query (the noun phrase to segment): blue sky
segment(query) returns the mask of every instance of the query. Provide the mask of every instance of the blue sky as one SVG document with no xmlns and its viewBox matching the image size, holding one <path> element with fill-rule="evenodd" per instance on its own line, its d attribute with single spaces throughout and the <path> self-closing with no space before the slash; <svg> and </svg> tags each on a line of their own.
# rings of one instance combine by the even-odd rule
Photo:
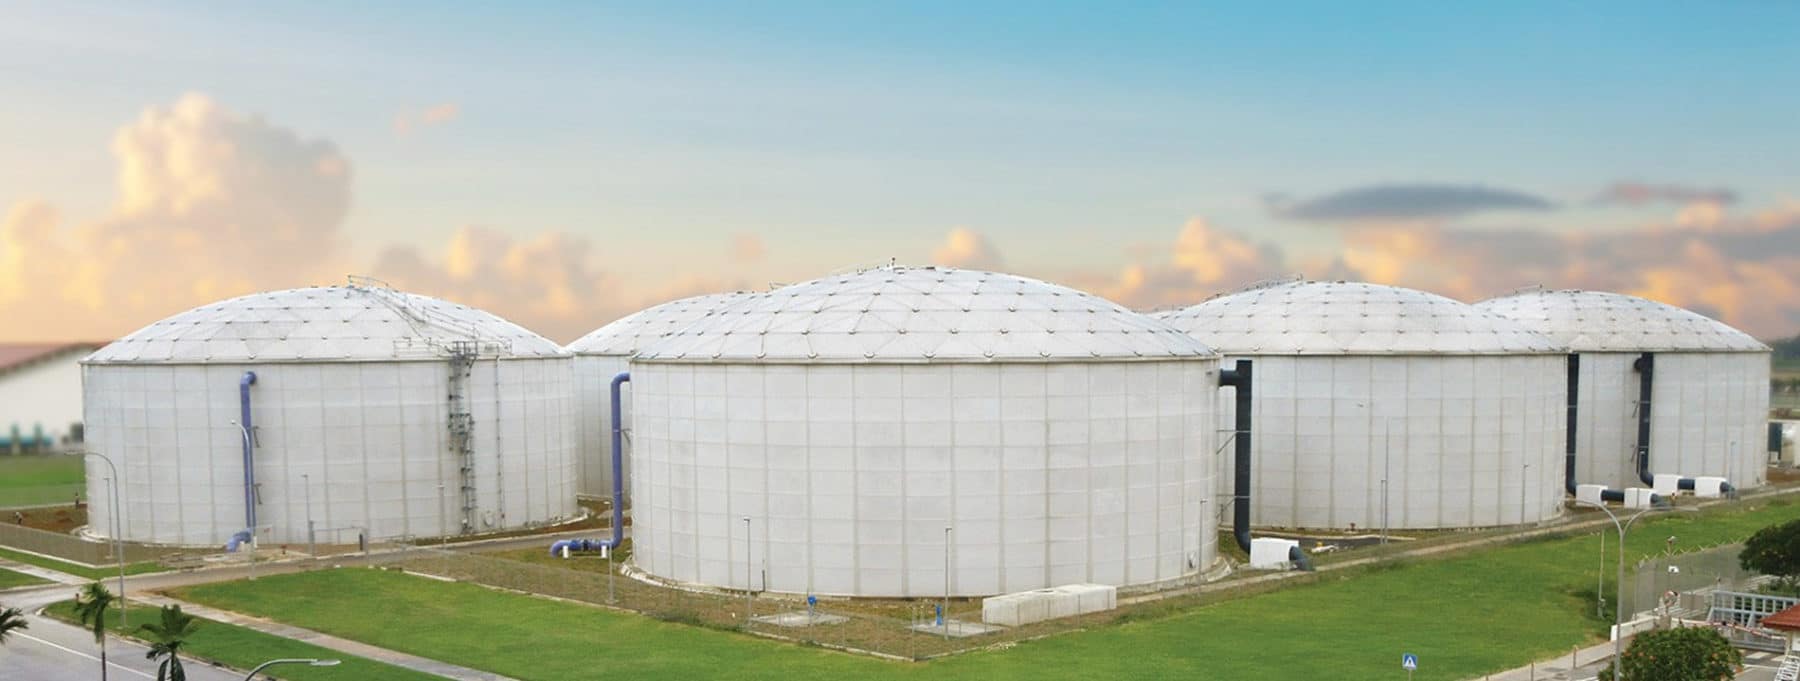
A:
<svg viewBox="0 0 1800 681">
<path fill-rule="evenodd" d="M 953 227 L 978 231 L 1011 268 L 1042 277 L 1097 281 L 1166 249 L 1190 220 L 1281 252 L 1284 266 L 1332 259 L 1346 244 L 1344 228 L 1283 218 L 1268 207 L 1272 195 L 1302 200 L 1381 185 L 1483 186 L 1530 194 L 1556 204 L 1555 211 L 1476 210 L 1428 225 L 1434 229 L 1617 232 L 1669 223 L 1678 207 L 1659 202 L 1597 204 L 1590 199 L 1618 181 L 1731 191 L 1731 214 L 1747 216 L 1800 198 L 1795 111 L 1800 111 L 1800 5 L 1768 3 L 1291 3 L 1280 7 L 1013 3 L 834 3 L 626 5 L 583 3 L 464 6 L 322 2 L 296 6 L 37 3 L 0 8 L 0 149 L 0 207 L 41 200 L 56 205 L 66 228 L 105 218 L 118 202 L 116 132 L 150 110 L 199 92 L 225 111 L 333 145 L 352 167 L 349 209 L 337 229 L 353 262 L 365 262 L 396 245 L 434 254 L 471 224 L 524 241 L 552 231 L 591 242 L 590 266 L 646 290 L 685 266 L 737 283 L 799 278 L 891 257 L 925 261 Z M 733 235 L 755 235 L 766 253 L 750 262 L 726 262 Z M 450 120 L 399 130 L 395 120 L 448 104 Z"/>
</svg>

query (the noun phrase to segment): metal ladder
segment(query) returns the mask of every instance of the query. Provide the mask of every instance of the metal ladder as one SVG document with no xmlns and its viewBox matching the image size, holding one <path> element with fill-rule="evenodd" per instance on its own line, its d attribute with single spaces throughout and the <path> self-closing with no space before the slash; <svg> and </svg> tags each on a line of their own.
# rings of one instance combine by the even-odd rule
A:
<svg viewBox="0 0 1800 681">
<path fill-rule="evenodd" d="M 473 343 L 452 342 L 449 347 L 448 414 L 448 428 L 450 449 L 459 465 L 461 489 L 462 533 L 472 532 L 477 525 L 477 495 L 473 438 L 473 419 L 469 403 L 469 380 L 479 347 Z"/>
</svg>

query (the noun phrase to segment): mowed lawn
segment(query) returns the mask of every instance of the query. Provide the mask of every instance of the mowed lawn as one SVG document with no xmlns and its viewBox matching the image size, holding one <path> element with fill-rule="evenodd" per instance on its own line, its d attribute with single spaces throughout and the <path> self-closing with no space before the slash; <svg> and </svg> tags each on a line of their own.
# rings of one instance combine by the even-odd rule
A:
<svg viewBox="0 0 1800 681">
<path fill-rule="evenodd" d="M 82 457 L 70 455 L 20 455 L 0 454 L 0 508 L 15 506 L 71 502 L 74 493 L 85 482 L 85 471 Z"/>
<path fill-rule="evenodd" d="M 33 576 L 10 570 L 0 569 L 0 589 L 29 585 L 35 585 L 48 583 L 47 581 Z"/>
<path fill-rule="evenodd" d="M 105 579 L 118 576 L 118 569 L 113 566 L 106 566 L 91 568 L 60 560 L 43 556 L 0 547 L 0 558 L 90 579 Z M 153 560 L 134 563 L 128 563 L 125 567 L 126 576 L 162 571 L 163 567 Z"/>
<path fill-rule="evenodd" d="M 314 668 L 292 665 L 276 667 L 271 671 L 276 678 L 295 681 L 330 681 L 348 679 L 363 681 L 434 681 L 439 677 L 381 663 L 293 640 L 266 634 L 234 625 L 203 619 L 183 649 L 187 665 L 202 665 L 201 660 L 211 660 L 242 670 L 248 670 L 265 661 L 280 658 L 338 659 L 343 663 L 333 668 Z M 108 628 L 117 633 L 142 637 L 135 627 L 145 623 L 157 621 L 158 614 L 155 608 L 133 606 L 130 611 L 131 628 L 119 628 L 119 615 L 116 609 L 108 611 Z M 46 612 L 53 617 L 74 623 L 78 621 L 73 612 L 73 601 L 65 601 L 50 606 Z"/>
<path fill-rule="evenodd" d="M 1419 560 L 1330 574 L 1319 581 L 1266 594 L 1222 601 L 1166 617 L 1146 619 L 920 664 L 888 662 L 591 608 L 370 569 L 342 569 L 180 589 L 179 597 L 280 620 L 369 643 L 529 680 L 625 678 L 680 679 L 724 676 L 755 679 L 932 678 L 1063 679 L 1190 677 L 1257 679 L 1394 677 L 1403 651 L 1420 655 L 1419 681 L 1479 676 L 1565 652 L 1571 645 L 1598 641 L 1607 624 L 1594 618 L 1592 596 L 1598 534 L 1532 541 L 1444 559 Z M 1659 552 L 1663 536 L 1675 533 L 1689 549 L 1738 541 L 1763 525 L 1800 518 L 1800 506 L 1778 501 L 1724 511 L 1654 518 L 1632 534 L 1628 558 Z"/>
</svg>

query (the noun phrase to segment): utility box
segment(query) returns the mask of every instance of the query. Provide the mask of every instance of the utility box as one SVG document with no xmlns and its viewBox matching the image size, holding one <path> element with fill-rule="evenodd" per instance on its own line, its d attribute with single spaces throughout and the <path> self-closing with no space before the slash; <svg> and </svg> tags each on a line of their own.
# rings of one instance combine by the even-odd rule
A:
<svg viewBox="0 0 1800 681">
<path fill-rule="evenodd" d="M 1593 484 L 1578 484 L 1576 490 L 1576 498 L 1578 502 L 1590 503 L 1597 505 L 1603 504 L 1602 494 L 1607 487 L 1603 485 Z"/>
<path fill-rule="evenodd" d="M 1653 491 L 1657 494 L 1666 497 L 1674 497 L 1679 491 L 1679 483 L 1682 476 L 1678 474 L 1655 474 L 1653 477 Z"/>
<path fill-rule="evenodd" d="M 1723 496 L 1723 489 L 1728 481 L 1722 477 L 1696 477 L 1695 482 L 1695 493 L 1697 497 L 1710 498 Z"/>
<path fill-rule="evenodd" d="M 1299 547 L 1299 542 L 1292 540 L 1273 538 L 1256 538 L 1251 541 L 1250 564 L 1251 569 L 1287 569 L 1291 564 L 1289 557 L 1292 549 Z"/>
<path fill-rule="evenodd" d="M 1654 490 L 1645 488 L 1632 487 L 1624 489 L 1624 504 L 1627 509 L 1642 509 L 1651 508 L 1656 494 Z"/>
</svg>

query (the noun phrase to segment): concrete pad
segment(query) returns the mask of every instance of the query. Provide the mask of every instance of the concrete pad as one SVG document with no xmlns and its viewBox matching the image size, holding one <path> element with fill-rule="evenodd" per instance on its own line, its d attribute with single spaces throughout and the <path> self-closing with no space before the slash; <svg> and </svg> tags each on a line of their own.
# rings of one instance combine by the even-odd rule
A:
<svg viewBox="0 0 1800 681">
<path fill-rule="evenodd" d="M 755 623 L 786 627 L 804 627 L 840 624 L 849 620 L 845 616 L 817 613 L 810 614 L 805 611 L 788 611 L 770 615 L 760 616 L 751 620 Z"/>
<path fill-rule="evenodd" d="M 946 622 L 949 638 L 964 638 L 1003 631 L 1004 627 L 980 623 L 951 619 Z M 925 634 L 940 636 L 945 635 L 946 627 L 933 621 L 929 621 L 910 627 L 913 631 Z"/>
</svg>

